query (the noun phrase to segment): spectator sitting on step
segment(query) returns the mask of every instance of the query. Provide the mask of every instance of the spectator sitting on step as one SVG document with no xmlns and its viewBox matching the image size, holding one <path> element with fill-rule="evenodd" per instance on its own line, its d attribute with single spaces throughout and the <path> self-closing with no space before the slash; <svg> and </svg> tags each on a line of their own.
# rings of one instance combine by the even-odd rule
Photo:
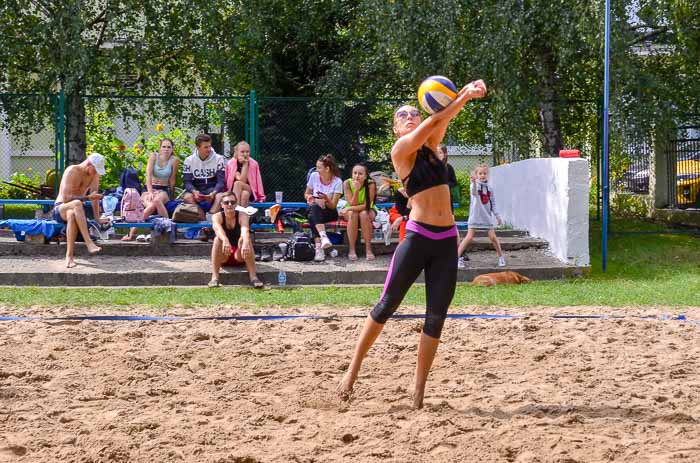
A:
<svg viewBox="0 0 700 463">
<path fill-rule="evenodd" d="M 259 165 L 255 160 L 250 157 L 250 146 L 246 141 L 241 141 L 233 147 L 232 158 L 228 161 L 225 174 L 226 184 L 226 191 L 233 191 L 239 199 L 240 205 L 244 207 L 248 206 L 251 200 L 257 202 L 261 202 L 265 201 L 265 195 Z"/>
<path fill-rule="evenodd" d="M 321 156 L 316 163 L 316 171 L 309 176 L 304 196 L 309 206 L 308 211 L 309 223 L 315 243 L 315 261 L 325 261 L 325 250 L 333 246 L 326 233 L 325 226 L 326 222 L 336 221 L 338 219 L 337 204 L 343 192 L 343 183 L 340 177 L 340 172 L 331 153 Z"/>
<path fill-rule="evenodd" d="M 165 206 L 170 199 L 174 199 L 174 192 L 177 173 L 179 165 L 179 159 L 174 154 L 174 144 L 172 140 L 165 138 L 161 140 L 158 153 L 152 153 L 149 158 L 146 170 L 146 187 L 147 191 L 141 197 L 144 208 L 144 218 L 146 219 L 155 213 L 164 218 L 168 218 L 169 214 Z M 131 228 L 129 233 L 121 239 L 125 241 L 133 240 L 136 235 L 137 228 Z"/>
<path fill-rule="evenodd" d="M 352 177 L 343 182 L 344 198 L 347 204 L 339 213 L 347 222 L 347 231 L 349 246 L 348 258 L 352 261 L 357 260 L 356 243 L 359 229 L 361 229 L 366 252 L 366 259 L 371 261 L 375 258 L 371 246 L 373 222 L 376 215 L 376 207 L 374 203 L 376 195 L 376 184 L 369 176 L 369 171 L 366 165 L 359 163 L 353 167 Z"/>
<path fill-rule="evenodd" d="M 98 193 L 99 187 L 99 176 L 106 174 L 104 157 L 97 153 L 89 154 L 87 159 L 79 164 L 70 166 L 65 171 L 63 175 L 53 211 L 53 219 L 59 223 L 66 224 L 66 239 L 67 243 L 66 256 L 66 268 L 72 268 L 76 266 L 74 259 L 74 248 L 79 230 L 90 254 L 98 253 L 102 249 L 94 243 L 89 234 L 87 220 L 84 208 L 84 201 L 90 200 L 92 204 L 93 215 L 99 223 L 105 223 L 109 220 L 100 218 L 99 200 L 103 197 Z"/>
<path fill-rule="evenodd" d="M 196 148 L 192 155 L 185 159 L 183 170 L 183 179 L 186 192 L 183 199 L 185 203 L 197 204 L 200 211 L 200 219 L 204 221 L 206 212 L 215 213 L 220 211 L 220 201 L 225 188 L 225 159 L 213 150 L 211 137 L 206 134 L 198 134 L 195 140 Z"/>
<path fill-rule="evenodd" d="M 245 265 L 248 271 L 251 286 L 257 289 L 263 288 L 263 283 L 257 278 L 254 252 L 250 232 L 248 214 L 240 213 L 235 210 L 237 205 L 237 198 L 234 192 L 224 192 L 221 197 L 222 212 L 212 215 L 212 224 L 215 234 L 211 253 L 212 265 L 212 278 L 208 285 L 211 288 L 220 286 L 220 270 L 222 266 L 241 266 Z"/>
</svg>

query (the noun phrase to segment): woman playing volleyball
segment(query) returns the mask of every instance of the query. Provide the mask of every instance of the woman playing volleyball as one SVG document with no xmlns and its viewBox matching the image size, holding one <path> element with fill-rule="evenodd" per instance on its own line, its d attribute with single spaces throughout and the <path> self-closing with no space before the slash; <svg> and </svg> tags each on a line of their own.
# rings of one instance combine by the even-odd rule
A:
<svg viewBox="0 0 700 463">
<path fill-rule="evenodd" d="M 450 202 L 447 169 L 435 154 L 446 132 L 449 122 L 456 117 L 467 101 L 485 96 L 487 88 L 482 80 L 471 83 L 461 89 L 454 100 L 442 110 L 421 121 L 420 111 L 412 106 L 404 105 L 393 116 L 393 130 L 398 139 L 393 146 L 391 153 L 394 169 L 402 179 L 412 203 L 405 239 L 399 244 L 393 256 L 380 300 L 366 319 L 349 367 L 337 389 L 338 396 L 345 400 L 350 396 L 364 357 L 382 330 L 385 323 L 398 307 L 406 293 L 421 272 L 425 271 L 426 298 L 427 304 L 425 321 L 419 344 L 413 398 L 414 408 L 422 408 L 426 382 L 438 345 L 445 318 L 455 290 L 457 273 L 457 232 Z"/>
</svg>

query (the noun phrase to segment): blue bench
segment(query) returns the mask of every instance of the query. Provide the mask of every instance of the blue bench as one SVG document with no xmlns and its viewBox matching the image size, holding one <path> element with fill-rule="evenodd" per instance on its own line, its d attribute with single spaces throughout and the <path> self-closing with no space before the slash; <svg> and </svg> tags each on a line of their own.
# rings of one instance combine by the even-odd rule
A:
<svg viewBox="0 0 700 463">
<path fill-rule="evenodd" d="M 55 201 L 51 200 L 29 199 L 0 199 L 0 220 L 3 216 L 2 211 L 2 206 L 6 204 L 19 204 L 43 206 L 46 212 L 49 207 L 54 205 Z M 139 228 L 152 229 L 153 225 L 148 222 L 131 223 L 121 222 L 117 222 L 112 225 L 116 228 L 129 228 L 134 227 Z M 211 223 L 207 221 L 193 223 L 177 223 L 177 229 L 200 228 L 211 228 Z M 283 202 L 279 204 L 284 208 L 306 209 L 309 205 L 305 202 Z M 251 230 L 274 230 L 276 225 L 264 223 L 262 224 L 251 224 Z M 261 202 L 257 203 L 250 203 L 253 207 L 265 209 L 278 203 L 273 202 Z M 390 209 L 395 203 L 377 203 L 376 206 L 383 209 Z M 458 221 L 457 226 L 459 230 L 467 230 L 467 223 L 462 221 Z M 453 207 L 459 207 L 456 202 Z"/>
</svg>

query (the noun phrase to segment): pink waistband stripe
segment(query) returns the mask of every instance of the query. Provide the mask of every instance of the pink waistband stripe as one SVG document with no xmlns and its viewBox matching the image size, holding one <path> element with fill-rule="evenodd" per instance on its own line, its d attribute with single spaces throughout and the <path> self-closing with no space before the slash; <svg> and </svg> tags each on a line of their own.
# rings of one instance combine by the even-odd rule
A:
<svg viewBox="0 0 700 463">
<path fill-rule="evenodd" d="M 413 220 L 409 220 L 406 225 L 406 230 L 412 231 L 432 240 L 440 240 L 457 236 L 457 229 L 456 224 L 451 228 L 441 232 L 434 232 L 429 230 Z"/>
</svg>

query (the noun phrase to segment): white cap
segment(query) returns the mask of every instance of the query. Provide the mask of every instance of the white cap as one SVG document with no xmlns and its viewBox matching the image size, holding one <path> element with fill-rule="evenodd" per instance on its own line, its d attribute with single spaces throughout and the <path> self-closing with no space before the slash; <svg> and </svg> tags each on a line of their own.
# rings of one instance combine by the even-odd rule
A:
<svg viewBox="0 0 700 463">
<path fill-rule="evenodd" d="M 92 153 L 87 158 L 91 165 L 95 168 L 99 176 L 105 175 L 106 172 L 105 167 L 105 162 L 104 158 L 101 154 L 97 153 Z"/>
</svg>

